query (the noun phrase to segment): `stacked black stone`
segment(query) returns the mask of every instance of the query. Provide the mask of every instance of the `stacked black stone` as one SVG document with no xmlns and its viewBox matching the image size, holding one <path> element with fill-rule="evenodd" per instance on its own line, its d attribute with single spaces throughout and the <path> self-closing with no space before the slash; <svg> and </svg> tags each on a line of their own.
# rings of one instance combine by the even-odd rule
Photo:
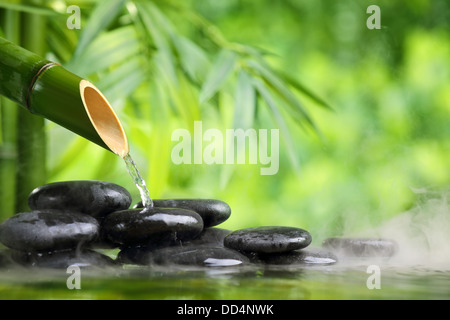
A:
<svg viewBox="0 0 450 320">
<path fill-rule="evenodd" d="M 0 224 L 0 242 L 11 250 L 11 256 L 14 261 L 24 265 L 61 268 L 76 264 L 80 266 L 113 266 L 119 264 L 199 266 L 239 266 L 252 263 L 272 264 L 277 265 L 334 264 L 337 260 L 335 255 L 326 251 L 307 248 L 312 240 L 311 234 L 304 229 L 282 226 L 258 227 L 233 231 L 216 227 L 230 217 L 231 210 L 228 204 L 222 201 L 207 199 L 154 199 L 152 207 L 143 208 L 141 202 L 130 208 L 132 200 L 128 191 L 122 187 L 115 184 L 101 181 L 88 181 L 84 180 L 53 183 L 36 188 L 29 196 L 28 203 L 31 211 L 17 214 Z M 99 248 L 120 248 L 116 261 L 98 252 Z"/>
<path fill-rule="evenodd" d="M 127 190 L 115 184 L 101 181 L 83 181 L 79 180 L 53 183 L 39 187 L 32 191 L 28 199 L 28 203 L 31 211 L 16 214 L 3 222 L 0 226 L 0 243 L 11 249 L 10 256 L 14 261 L 27 266 L 36 266 L 60 268 L 75 265 L 82 267 L 94 266 L 99 267 L 112 266 L 116 264 L 114 260 L 91 249 L 92 244 L 100 240 L 100 226 L 105 216 L 115 211 L 129 208 L 131 201 L 131 196 Z"/>
<path fill-rule="evenodd" d="M 131 196 L 127 190 L 115 184 L 101 181 L 85 181 L 69 181 L 53 183 L 39 187 L 32 191 L 28 199 L 28 203 L 31 211 L 19 213 L 0 224 L 0 242 L 10 249 L 6 258 L 5 252 L 1 252 L 0 264 L 4 265 L 11 259 L 16 263 L 27 266 L 62 268 L 75 264 L 84 267 L 98 267 L 113 266 L 123 262 L 148 265 L 163 264 L 218 266 L 240 265 L 248 262 L 247 257 L 235 251 L 223 247 L 223 237 L 232 231 L 213 227 L 228 219 L 231 213 L 230 207 L 224 202 L 218 200 L 198 199 L 154 200 L 153 208 L 143 208 L 138 204 L 130 210 Z M 118 259 L 114 260 L 96 250 L 107 248 L 120 248 Z"/>
<path fill-rule="evenodd" d="M 141 203 L 136 204 L 133 209 L 115 212 L 107 216 L 102 226 L 107 238 L 111 241 L 120 245 L 121 249 L 117 259 L 122 263 L 128 263 L 142 265 L 171 265 L 194 266 L 240 266 L 249 262 L 248 258 L 236 251 L 228 249 L 223 246 L 223 238 L 232 231 L 215 227 L 229 218 L 231 213 L 230 207 L 223 201 L 208 199 L 164 199 L 153 201 L 153 208 L 143 208 Z"/>
</svg>

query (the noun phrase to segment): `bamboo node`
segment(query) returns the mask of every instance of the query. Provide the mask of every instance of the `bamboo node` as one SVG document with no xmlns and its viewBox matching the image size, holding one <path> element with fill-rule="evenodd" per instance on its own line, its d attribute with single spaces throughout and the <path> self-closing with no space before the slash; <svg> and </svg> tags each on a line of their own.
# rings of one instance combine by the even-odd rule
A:
<svg viewBox="0 0 450 320">
<path fill-rule="evenodd" d="M 48 69 L 56 65 L 60 65 L 59 63 L 51 62 L 49 62 L 41 67 L 35 75 L 31 81 L 27 91 L 26 102 L 26 106 L 29 111 L 32 112 L 32 111 L 29 101 L 30 103 L 30 97 L 36 82 L 42 73 L 46 71 Z"/>
</svg>

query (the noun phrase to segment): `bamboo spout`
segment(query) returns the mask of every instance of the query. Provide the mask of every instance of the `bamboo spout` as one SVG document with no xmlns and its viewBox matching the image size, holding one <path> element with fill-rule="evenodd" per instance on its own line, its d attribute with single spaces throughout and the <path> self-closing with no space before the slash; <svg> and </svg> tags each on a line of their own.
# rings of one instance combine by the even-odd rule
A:
<svg viewBox="0 0 450 320">
<path fill-rule="evenodd" d="M 118 155 L 122 158 L 128 154 L 129 150 L 126 135 L 120 122 L 117 116 L 107 100 L 99 90 L 89 82 L 85 80 L 81 80 L 80 85 L 80 92 L 82 101 L 91 122 L 97 132 L 109 149 Z"/>
<path fill-rule="evenodd" d="M 105 97 L 92 83 L 68 71 L 60 65 L 44 59 L 0 37 L 0 94 L 16 102 L 27 109 L 32 113 L 40 115 L 101 146 L 115 153 L 123 158 L 129 151 L 126 135 L 117 116 Z"/>
</svg>

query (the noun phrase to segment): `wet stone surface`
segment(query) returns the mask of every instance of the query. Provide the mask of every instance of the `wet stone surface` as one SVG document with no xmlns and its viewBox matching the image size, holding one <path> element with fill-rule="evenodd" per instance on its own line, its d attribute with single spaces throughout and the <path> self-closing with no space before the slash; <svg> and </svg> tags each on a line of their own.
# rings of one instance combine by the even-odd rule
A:
<svg viewBox="0 0 450 320">
<path fill-rule="evenodd" d="M 37 210 L 30 212 L 20 213 L 13 216 L 4 221 L 0 226 L 0 242 L 7 247 L 12 249 L 29 252 L 32 251 L 45 251 L 75 248 L 83 244 L 86 244 L 94 240 L 98 237 L 99 229 L 99 225 L 96 219 L 87 215 L 74 212 L 62 212 L 54 210 Z"/>
<path fill-rule="evenodd" d="M 299 265 L 297 264 L 306 265 L 329 265 L 334 264 L 338 262 L 337 256 L 330 252 L 322 250 L 316 249 L 312 249 L 308 248 L 306 249 L 296 250 L 288 252 L 272 254 L 260 254 L 255 257 L 255 261 L 261 263 L 277 265 Z"/>
<path fill-rule="evenodd" d="M 203 230 L 203 222 L 200 216 L 195 212 L 190 210 L 174 208 L 146 208 L 142 209 L 133 209 L 115 212 L 107 216 L 102 223 L 102 228 L 107 239 L 115 243 L 124 244 L 136 244 L 157 246 L 168 245 L 182 241 L 186 241 L 191 240 L 198 236 Z"/>
<path fill-rule="evenodd" d="M 327 249 L 331 250 L 337 254 L 352 257 L 392 257 L 398 250 L 398 246 L 395 240 L 375 238 L 329 238 L 324 240 L 322 246 Z"/>
<path fill-rule="evenodd" d="M 236 251 L 222 247 L 218 247 L 203 245 L 192 247 L 176 246 L 163 248 L 155 250 L 150 250 L 140 247 L 129 248 L 122 250 L 119 254 L 120 261 L 144 265 L 182 265 L 191 266 L 214 267 L 222 267 L 239 266 L 247 264 L 250 262 L 248 258 Z"/>
<path fill-rule="evenodd" d="M 299 228 L 279 226 L 264 226 L 238 230 L 231 233 L 225 237 L 224 242 L 225 247 L 240 251 L 260 253 L 276 253 L 285 252 L 305 248 L 311 243 L 312 239 L 310 233 L 307 231 Z"/>
<path fill-rule="evenodd" d="M 72 181 L 57 182 L 41 186 L 33 190 L 29 196 L 28 201 L 29 206 L 32 210 L 55 209 L 62 211 L 74 211 L 88 214 L 96 218 L 105 216 L 107 214 L 116 211 L 128 209 L 132 201 L 130 193 L 124 188 L 118 185 L 109 182 L 86 180 Z"/>
<path fill-rule="evenodd" d="M 224 202 L 219 200 L 207 199 L 154 199 L 153 202 L 154 207 L 167 208 L 182 208 L 194 211 L 198 213 L 202 217 L 205 228 L 212 227 L 224 222 L 230 217 L 231 213 L 231 209 L 228 204 Z M 142 208 L 142 202 L 138 202 L 133 208 Z"/>
</svg>

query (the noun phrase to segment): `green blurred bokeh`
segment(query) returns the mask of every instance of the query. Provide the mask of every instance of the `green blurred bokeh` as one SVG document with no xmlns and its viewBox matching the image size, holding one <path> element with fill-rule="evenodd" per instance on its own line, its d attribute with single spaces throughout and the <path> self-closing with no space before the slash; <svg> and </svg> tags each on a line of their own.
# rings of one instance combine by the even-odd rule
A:
<svg viewBox="0 0 450 320">
<path fill-rule="evenodd" d="M 202 120 L 204 128 L 232 129 L 236 78 L 233 74 L 210 101 L 199 103 L 200 89 L 181 76 L 181 68 L 173 70 L 178 80 L 177 86 L 163 85 L 164 77 L 171 77 L 163 56 L 155 56 L 153 63 L 139 60 L 140 53 L 155 50 L 139 36 L 142 30 L 131 24 L 135 8 L 128 3 L 127 12 L 117 18 L 106 32 L 100 33 L 74 63 L 71 56 L 86 23 L 85 12 L 90 13 L 94 1 L 77 1 L 82 8 L 83 27 L 78 31 L 56 26 L 68 16 L 52 21 L 49 35 L 49 57 L 64 63 L 75 73 L 89 77 L 106 95 L 117 112 L 127 132 L 131 153 L 154 198 L 215 198 L 229 202 L 233 216 L 221 226 L 232 229 L 264 225 L 291 225 L 308 229 L 316 242 L 326 237 L 364 230 L 415 206 L 417 190 L 446 188 L 450 183 L 449 157 L 450 151 L 450 2 L 444 0 L 388 1 L 304 1 L 296 0 L 274 1 L 265 0 L 189 1 L 154 1 L 171 23 L 175 32 L 202 48 L 211 63 L 220 51 L 211 39 L 216 31 L 221 30 L 216 40 L 220 43 L 222 35 L 229 43 L 239 43 L 260 48 L 269 64 L 301 82 L 329 104 L 334 110 L 323 108 L 315 101 L 302 94 L 295 93 L 311 115 L 320 132 L 302 128 L 287 115 L 286 122 L 291 134 L 292 146 L 280 143 L 280 166 L 277 175 L 260 176 L 260 165 L 175 165 L 171 160 L 171 152 L 176 142 L 170 140 L 172 132 L 179 128 L 191 129 L 195 120 Z M 139 194 L 127 172 L 123 160 L 52 123 L 48 123 L 48 182 L 81 179 L 98 179 L 117 183 L 127 188 L 137 203 Z M 90 73 L 113 56 L 96 57 L 91 53 L 106 43 L 116 52 L 133 55 L 107 69 Z M 275 128 L 272 115 L 259 101 L 253 128 Z M 366 8 L 374 3 L 381 9 L 381 29 L 368 30 Z M 199 30 L 187 17 L 193 13 L 218 29 Z M 50 3 L 55 9 L 63 2 Z M 158 44 L 158 34 L 151 37 Z M 204 30 L 214 34 L 205 37 Z"/>
</svg>

